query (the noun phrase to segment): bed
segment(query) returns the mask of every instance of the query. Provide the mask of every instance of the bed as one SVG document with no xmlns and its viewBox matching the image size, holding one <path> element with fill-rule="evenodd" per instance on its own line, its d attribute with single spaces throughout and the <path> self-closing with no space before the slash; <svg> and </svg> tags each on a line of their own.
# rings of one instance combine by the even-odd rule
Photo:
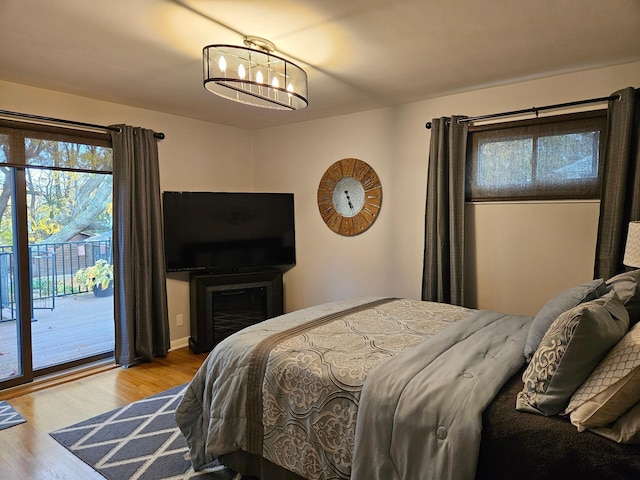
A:
<svg viewBox="0 0 640 480">
<path fill-rule="evenodd" d="M 246 328 L 218 344 L 193 378 L 176 413 L 176 420 L 187 441 L 195 470 L 217 461 L 238 472 L 265 480 L 334 479 L 373 480 L 443 479 L 564 478 L 579 471 L 583 478 L 640 478 L 640 326 L 635 329 L 640 312 L 640 274 L 630 271 L 607 281 L 599 279 L 563 291 L 550 300 L 534 318 L 417 300 L 375 297 L 345 300 L 303 309 Z"/>
</svg>

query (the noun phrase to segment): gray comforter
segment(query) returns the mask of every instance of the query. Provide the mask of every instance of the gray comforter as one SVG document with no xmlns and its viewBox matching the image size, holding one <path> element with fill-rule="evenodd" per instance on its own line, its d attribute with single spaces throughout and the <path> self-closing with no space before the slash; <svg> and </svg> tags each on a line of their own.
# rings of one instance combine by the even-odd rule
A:
<svg viewBox="0 0 640 480">
<path fill-rule="evenodd" d="M 194 467 L 200 468 L 221 455 L 240 450 L 261 456 L 308 479 L 352 479 L 368 480 L 473 478 L 480 436 L 482 411 L 504 382 L 523 364 L 522 350 L 531 318 L 510 316 L 435 303 L 392 299 L 371 298 L 332 303 L 288 314 L 245 329 L 219 344 L 193 379 L 177 411 L 176 419 L 188 442 Z"/>
<path fill-rule="evenodd" d="M 351 480 L 474 479 L 479 449 L 483 411 L 502 386 L 524 363 L 523 348 L 532 318 L 523 316 L 504 315 L 487 311 L 478 312 L 452 325 L 427 341 L 371 372 L 362 391 L 356 435 L 356 445 Z"/>
</svg>

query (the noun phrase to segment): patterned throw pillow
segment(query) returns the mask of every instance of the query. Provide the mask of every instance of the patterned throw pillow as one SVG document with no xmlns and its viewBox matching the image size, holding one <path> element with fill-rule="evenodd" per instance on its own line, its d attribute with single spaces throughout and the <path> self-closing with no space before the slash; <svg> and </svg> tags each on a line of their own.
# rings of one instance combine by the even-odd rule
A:
<svg viewBox="0 0 640 480">
<path fill-rule="evenodd" d="M 636 324 L 608 354 L 572 396 L 568 406 L 564 413 L 570 415 L 571 422 L 581 431 L 589 428 L 605 426 L 614 422 L 632 407 L 640 401 L 640 324 Z"/>
<path fill-rule="evenodd" d="M 517 410 L 546 415 L 556 415 L 565 409 L 571 396 L 584 381 L 600 361 L 626 333 L 629 325 L 628 314 L 619 298 L 613 291 L 598 299 L 581 304 L 563 313 L 551 324 L 523 375 L 524 388 L 517 396 L 516 406 Z"/>
<path fill-rule="evenodd" d="M 604 279 L 597 279 L 578 286 L 567 289 L 552 297 L 541 309 L 535 317 L 529 330 L 525 345 L 524 352 L 525 359 L 529 361 L 538 347 L 547 330 L 554 320 L 561 314 L 582 303 L 598 298 L 607 293 L 608 289 Z"/>
</svg>

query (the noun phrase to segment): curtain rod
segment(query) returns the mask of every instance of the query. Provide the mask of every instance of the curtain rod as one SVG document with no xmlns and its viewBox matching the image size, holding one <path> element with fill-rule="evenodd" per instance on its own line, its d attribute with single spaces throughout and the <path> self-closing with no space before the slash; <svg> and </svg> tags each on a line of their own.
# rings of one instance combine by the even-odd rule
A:
<svg viewBox="0 0 640 480">
<path fill-rule="evenodd" d="M 17 117 L 54 123 L 64 124 L 86 128 L 113 131 L 120 133 L 121 129 L 115 126 L 106 126 L 88 123 L 55 118 L 30 114 L 21 113 L 12 111 L 0 110 L 0 115 L 4 115 Z M 165 137 L 164 133 L 154 132 L 154 137 L 158 139 L 164 139 Z"/>
<path fill-rule="evenodd" d="M 607 101 L 620 99 L 620 95 L 616 95 L 576 101 L 539 107 L 532 107 L 527 109 L 498 113 L 490 114 L 479 116 L 463 118 L 458 119 L 458 123 L 464 123 L 500 117 L 520 115 L 530 113 L 534 113 L 537 115 L 541 111 L 563 108 L 593 103 L 598 103 Z M 432 122 L 427 122 L 425 127 L 430 130 L 432 126 Z"/>
</svg>

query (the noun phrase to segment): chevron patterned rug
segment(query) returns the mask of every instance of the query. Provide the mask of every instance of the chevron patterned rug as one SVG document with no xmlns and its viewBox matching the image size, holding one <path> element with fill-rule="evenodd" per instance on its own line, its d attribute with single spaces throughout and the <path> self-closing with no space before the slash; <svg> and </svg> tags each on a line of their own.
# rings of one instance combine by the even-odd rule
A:
<svg viewBox="0 0 640 480">
<path fill-rule="evenodd" d="M 238 480 L 242 477 L 231 470 L 219 465 L 213 465 L 204 471 L 194 472 L 189 459 L 187 445 L 174 420 L 175 411 L 186 388 L 185 384 L 74 425 L 49 433 L 53 438 L 78 457 L 109 480 L 185 480 L 189 479 L 206 480 Z"/>
<path fill-rule="evenodd" d="M 26 422 L 26 420 L 6 401 L 0 401 L 0 431 L 10 427 Z"/>
</svg>

